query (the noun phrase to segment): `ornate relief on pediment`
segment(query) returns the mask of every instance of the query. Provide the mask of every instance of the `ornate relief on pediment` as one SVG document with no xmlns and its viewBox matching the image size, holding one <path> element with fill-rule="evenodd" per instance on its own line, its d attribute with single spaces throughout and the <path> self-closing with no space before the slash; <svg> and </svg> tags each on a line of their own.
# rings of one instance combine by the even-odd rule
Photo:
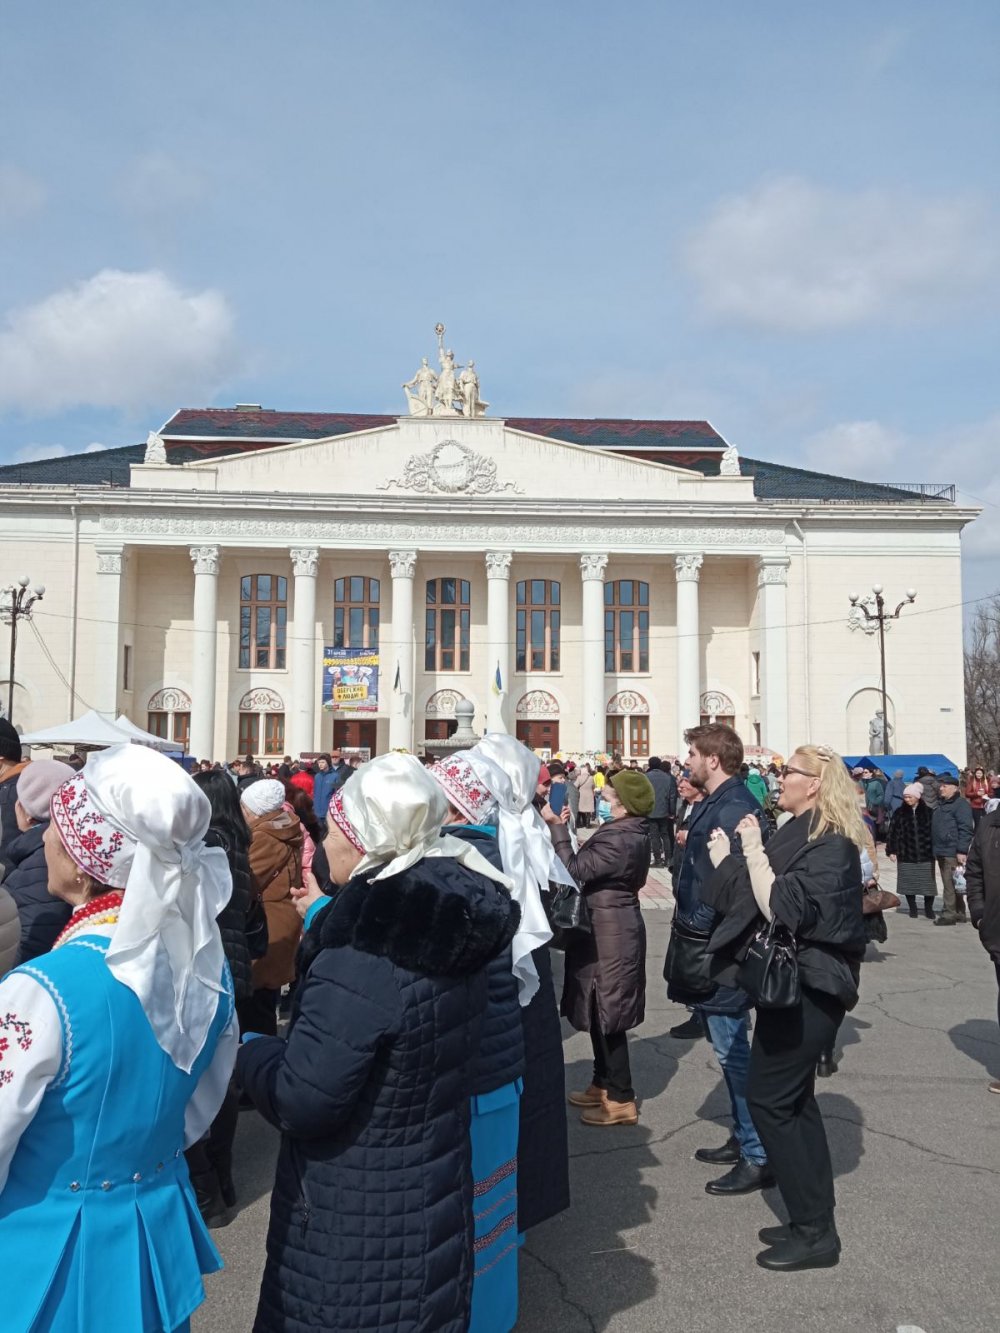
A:
<svg viewBox="0 0 1000 1333">
<path fill-rule="evenodd" d="M 513 482 L 501 482 L 497 475 L 497 462 L 455 440 L 445 440 L 428 452 L 411 455 L 406 461 L 402 477 L 392 478 L 377 486 L 378 490 L 400 489 L 432 494 L 481 495 L 497 493 L 524 494 L 523 489 Z"/>
</svg>

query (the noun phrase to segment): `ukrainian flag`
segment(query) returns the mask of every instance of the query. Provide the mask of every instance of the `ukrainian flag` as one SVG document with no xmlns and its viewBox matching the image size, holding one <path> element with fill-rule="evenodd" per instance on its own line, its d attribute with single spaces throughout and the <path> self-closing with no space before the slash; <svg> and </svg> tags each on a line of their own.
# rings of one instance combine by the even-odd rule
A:
<svg viewBox="0 0 1000 1333">
<path fill-rule="evenodd" d="M 503 691 L 502 680 L 499 662 L 498 661 L 494 679 L 492 685 L 492 692 L 497 696 L 501 695 Z"/>
</svg>

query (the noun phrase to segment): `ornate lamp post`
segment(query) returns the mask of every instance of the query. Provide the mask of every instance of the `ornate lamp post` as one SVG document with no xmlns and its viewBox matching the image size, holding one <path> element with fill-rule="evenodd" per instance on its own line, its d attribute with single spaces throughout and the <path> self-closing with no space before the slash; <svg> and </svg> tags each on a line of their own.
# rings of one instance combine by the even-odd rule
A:
<svg viewBox="0 0 1000 1333">
<path fill-rule="evenodd" d="M 15 674 L 18 622 L 22 619 L 29 619 L 35 602 L 43 598 L 45 590 L 44 585 L 37 585 L 33 591 L 29 591 L 29 576 L 22 576 L 17 583 L 3 589 L 0 604 L 0 621 L 10 626 L 10 643 L 7 715 L 8 721 L 13 721 L 13 697 Z"/>
<path fill-rule="evenodd" d="M 889 727 L 887 701 L 885 644 L 886 622 L 898 619 L 904 607 L 914 602 L 917 594 L 915 589 L 908 589 L 903 601 L 898 604 L 893 612 L 887 612 L 883 596 L 883 585 L 877 583 L 872 585 L 875 602 L 874 613 L 860 599 L 857 593 L 849 594 L 850 603 L 866 621 L 876 623 L 879 637 L 880 655 L 880 688 L 882 707 L 882 755 L 889 755 Z"/>
</svg>

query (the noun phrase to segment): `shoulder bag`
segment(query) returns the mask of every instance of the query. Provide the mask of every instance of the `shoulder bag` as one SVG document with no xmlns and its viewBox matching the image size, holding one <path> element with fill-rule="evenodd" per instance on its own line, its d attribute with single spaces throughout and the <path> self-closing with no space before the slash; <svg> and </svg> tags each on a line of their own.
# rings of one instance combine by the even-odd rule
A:
<svg viewBox="0 0 1000 1333">
<path fill-rule="evenodd" d="M 564 951 L 578 933 L 591 934 L 592 928 L 589 910 L 583 892 L 576 884 L 568 885 L 561 883 L 554 886 L 551 881 L 549 891 L 543 897 L 543 904 L 552 932 L 552 938 L 549 942 L 549 947 Z"/>
<path fill-rule="evenodd" d="M 699 930 L 679 920 L 676 913 L 673 919 L 663 974 L 668 986 L 668 997 L 682 1003 L 700 998 L 704 999 L 716 989 L 716 983 L 710 975 L 711 958 L 707 949 L 710 932 Z"/>
<path fill-rule="evenodd" d="M 801 993 L 796 943 L 793 933 L 774 918 L 756 933 L 737 972 L 738 983 L 746 990 L 757 1007 L 765 1009 L 791 1008 L 800 1003 Z"/>
</svg>

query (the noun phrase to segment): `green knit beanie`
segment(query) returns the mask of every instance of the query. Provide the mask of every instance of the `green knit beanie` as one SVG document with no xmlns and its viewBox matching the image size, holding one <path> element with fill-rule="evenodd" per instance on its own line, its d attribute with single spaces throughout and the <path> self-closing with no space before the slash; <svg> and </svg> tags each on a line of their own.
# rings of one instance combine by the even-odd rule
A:
<svg viewBox="0 0 1000 1333">
<path fill-rule="evenodd" d="M 645 774 L 633 769 L 624 769 L 615 775 L 610 781 L 625 808 L 630 815 L 647 816 L 651 814 L 655 801 L 654 789 Z"/>
</svg>

